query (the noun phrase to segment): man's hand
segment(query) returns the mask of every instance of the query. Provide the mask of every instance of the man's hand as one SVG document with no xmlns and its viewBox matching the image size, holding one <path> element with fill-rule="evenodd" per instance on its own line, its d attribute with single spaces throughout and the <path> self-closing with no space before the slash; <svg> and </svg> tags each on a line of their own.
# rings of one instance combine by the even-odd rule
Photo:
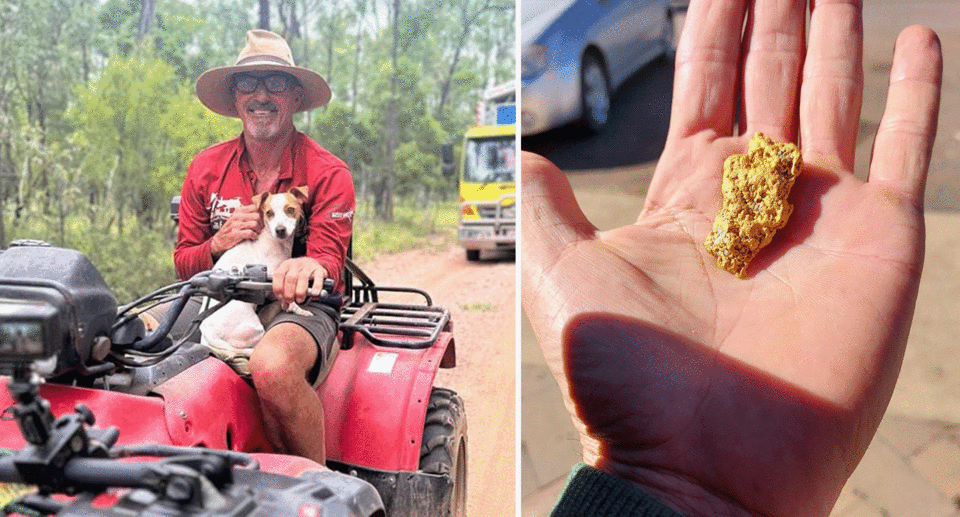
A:
<svg viewBox="0 0 960 517">
<path fill-rule="evenodd" d="M 236 209 L 211 239 L 210 250 L 214 262 L 226 251 L 244 240 L 253 240 L 257 238 L 262 228 L 260 213 L 255 205 L 251 204 L 242 206 Z"/>
<path fill-rule="evenodd" d="M 273 273 L 273 292 L 285 310 L 293 302 L 302 303 L 308 295 L 313 296 L 319 295 L 323 280 L 327 275 L 326 269 L 316 260 L 310 257 L 298 257 L 285 260 L 279 265 Z M 313 288 L 308 292 L 312 280 Z"/>
<path fill-rule="evenodd" d="M 804 517 L 828 514 L 844 483 L 861 458 L 882 417 L 896 381 L 916 301 L 924 246 L 923 189 L 936 127 L 942 66 L 939 43 L 932 31 L 918 26 L 905 29 L 897 40 L 885 113 L 877 133 L 867 183 L 852 174 L 862 92 L 861 5 L 856 0 L 815 3 L 806 40 L 804 0 L 693 0 L 677 54 L 670 132 L 638 221 L 630 226 L 599 233 L 584 217 L 562 172 L 543 158 L 525 153 L 522 158 L 522 297 L 527 314 L 581 436 L 585 462 L 636 483 L 684 515 L 756 515 Z M 787 224 L 751 263 L 744 281 L 717 267 L 702 245 L 721 202 L 722 163 L 729 154 L 742 153 L 756 130 L 780 141 L 800 141 L 805 167 L 790 196 L 796 210 Z"/>
</svg>

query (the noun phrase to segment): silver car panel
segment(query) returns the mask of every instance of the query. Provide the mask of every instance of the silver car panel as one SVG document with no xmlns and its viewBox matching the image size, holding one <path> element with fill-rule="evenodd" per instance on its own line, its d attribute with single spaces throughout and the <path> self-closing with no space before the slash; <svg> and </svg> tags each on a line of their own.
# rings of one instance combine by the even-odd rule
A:
<svg viewBox="0 0 960 517">
<path fill-rule="evenodd" d="M 539 0 L 520 0 L 522 26 L 521 30 L 522 44 L 525 50 L 532 45 L 542 45 L 545 49 L 546 66 L 540 75 L 521 78 L 521 135 L 538 133 L 579 119 L 582 114 L 580 77 L 584 53 L 590 48 L 596 49 L 606 65 L 611 91 L 664 51 L 660 40 L 667 34 L 666 23 L 672 23 L 668 16 L 668 2 L 664 0 L 578 0 L 563 2 L 543 2 Z"/>
</svg>

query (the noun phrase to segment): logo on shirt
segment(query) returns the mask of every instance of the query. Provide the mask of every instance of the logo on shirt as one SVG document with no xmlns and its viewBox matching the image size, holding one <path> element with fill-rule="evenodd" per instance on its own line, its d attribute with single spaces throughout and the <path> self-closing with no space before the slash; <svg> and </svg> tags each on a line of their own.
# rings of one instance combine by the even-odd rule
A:
<svg viewBox="0 0 960 517">
<path fill-rule="evenodd" d="M 349 210 L 345 211 L 334 211 L 330 212 L 330 218 L 334 220 L 339 219 L 343 219 L 352 220 L 354 214 L 354 210 Z"/>
<path fill-rule="evenodd" d="M 226 221 L 234 212 L 238 208 L 242 205 L 239 196 L 228 199 L 221 199 L 217 193 L 211 193 L 209 206 L 210 216 L 210 224 L 213 231 L 218 231 Z"/>
</svg>

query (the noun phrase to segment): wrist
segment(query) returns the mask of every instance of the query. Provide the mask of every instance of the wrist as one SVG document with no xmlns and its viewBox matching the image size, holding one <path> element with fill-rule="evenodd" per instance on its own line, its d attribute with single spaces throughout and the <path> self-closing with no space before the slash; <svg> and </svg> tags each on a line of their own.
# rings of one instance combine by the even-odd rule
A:
<svg viewBox="0 0 960 517">
<path fill-rule="evenodd" d="M 225 250 L 221 248 L 218 243 L 215 235 L 209 239 L 208 243 L 208 247 L 209 253 L 213 261 L 216 262 L 219 257 L 223 254 Z"/>
</svg>

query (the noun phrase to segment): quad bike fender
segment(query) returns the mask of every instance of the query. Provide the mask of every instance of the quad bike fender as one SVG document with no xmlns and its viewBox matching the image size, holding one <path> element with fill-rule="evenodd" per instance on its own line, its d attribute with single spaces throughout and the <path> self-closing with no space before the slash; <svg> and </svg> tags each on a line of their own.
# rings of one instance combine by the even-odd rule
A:
<svg viewBox="0 0 960 517">
<path fill-rule="evenodd" d="M 264 434 L 258 400 L 252 388 L 226 364 L 214 358 L 207 358 L 154 389 L 156 396 L 139 396 L 110 391 L 47 383 L 40 386 L 40 395 L 50 401 L 52 413 L 57 416 L 73 412 L 76 405 L 81 404 L 91 409 L 97 418 L 95 425 L 100 428 L 115 426 L 120 430 L 118 445 L 151 443 L 181 446 L 199 446 L 248 452 L 264 452 L 272 450 Z M 25 443 L 14 420 L 0 421 L 0 447 L 21 448 Z M 3 388 L 0 392 L 0 409 L 15 404 L 7 389 Z"/>
<path fill-rule="evenodd" d="M 226 364 L 218 359 L 210 357 L 196 364 L 154 389 L 163 400 L 164 420 L 173 445 L 198 446 L 247 452 L 263 452 L 272 450 L 264 434 L 259 402 L 255 391 Z"/>
<path fill-rule="evenodd" d="M 347 472 L 373 485 L 381 497 L 387 516 L 420 517 L 454 516 L 450 515 L 451 497 L 454 497 L 453 480 L 449 474 L 433 474 L 416 471 L 390 471 L 360 467 L 353 465 L 346 466 L 335 461 L 330 461 L 332 468 L 338 471 Z"/>
<path fill-rule="evenodd" d="M 445 330 L 429 348 L 415 349 L 376 346 L 359 336 L 355 337 L 354 346 L 347 350 L 341 350 L 326 380 L 318 390 L 324 406 L 326 449 L 328 458 L 343 463 L 390 471 L 417 471 L 425 416 L 435 375 L 448 349 L 453 347 L 453 334 Z"/>
<path fill-rule="evenodd" d="M 251 453 L 250 455 L 259 463 L 260 469 L 264 471 L 293 477 L 297 477 L 306 472 L 311 471 L 321 471 L 330 470 L 326 467 L 306 458 L 291 455 L 287 455 L 268 453 Z"/>
<path fill-rule="evenodd" d="M 50 402 L 52 412 L 56 416 L 72 413 L 77 405 L 83 405 L 91 409 L 96 416 L 95 426 L 102 429 L 114 426 L 121 430 L 118 445 L 149 443 L 171 444 L 172 440 L 165 426 L 158 424 L 164 421 L 164 405 L 161 399 L 154 397 L 143 397 L 116 392 L 53 384 L 42 384 L 39 391 L 40 395 Z M 0 420 L 0 447 L 19 449 L 26 444 L 15 421 L 11 419 Z M 0 390 L 0 407 L 6 408 L 16 404 L 5 387 L 9 379 L 5 378 L 2 382 L 4 388 Z"/>
</svg>

